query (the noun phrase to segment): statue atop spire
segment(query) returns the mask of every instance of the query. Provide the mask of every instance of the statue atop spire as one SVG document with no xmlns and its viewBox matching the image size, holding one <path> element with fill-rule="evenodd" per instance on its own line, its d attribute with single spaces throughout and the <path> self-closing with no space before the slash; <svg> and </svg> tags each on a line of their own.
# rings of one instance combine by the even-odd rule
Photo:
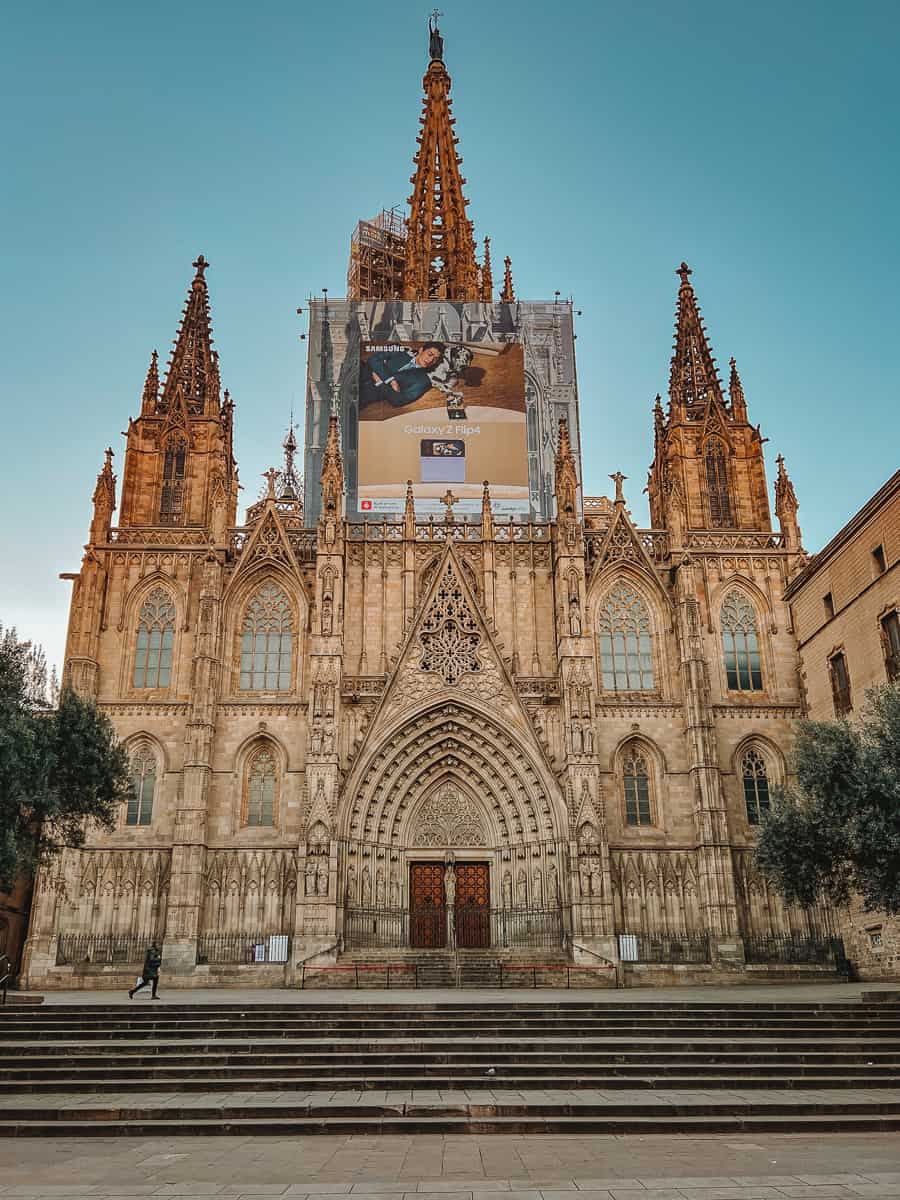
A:
<svg viewBox="0 0 900 1200">
<path fill-rule="evenodd" d="M 429 56 L 431 61 L 443 62 L 443 39 L 439 31 L 438 24 L 438 20 L 442 13 L 435 9 L 429 17 Z"/>
<path fill-rule="evenodd" d="M 443 39 L 438 31 L 436 11 L 429 19 L 430 62 L 423 80 L 424 96 L 419 147 L 414 159 L 416 170 L 413 176 L 405 253 L 403 299 L 418 300 L 440 297 L 455 301 L 479 300 L 479 282 L 472 222 L 466 216 L 467 201 L 463 193 L 464 179 L 461 174 L 450 96 L 451 80 L 443 60 Z"/>
</svg>

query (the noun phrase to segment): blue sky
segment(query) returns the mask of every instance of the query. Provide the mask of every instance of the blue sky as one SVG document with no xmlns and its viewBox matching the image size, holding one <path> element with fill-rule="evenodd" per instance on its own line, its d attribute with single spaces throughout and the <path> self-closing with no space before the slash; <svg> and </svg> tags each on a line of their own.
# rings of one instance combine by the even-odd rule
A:
<svg viewBox="0 0 900 1200">
<path fill-rule="evenodd" d="M 666 390 L 679 261 L 688 260 L 720 367 L 737 357 L 753 422 L 762 424 L 772 482 L 774 454 L 783 452 L 796 486 L 806 546 L 817 550 L 898 466 L 898 179 L 896 62 L 900 48 L 900 8 L 894 3 L 771 2 L 483 3 L 448 3 L 442 21 L 469 198 L 478 236 L 490 233 L 496 263 L 509 252 L 522 298 L 575 297 L 586 490 L 607 491 L 609 472 L 622 469 L 633 515 L 644 523 L 653 396 Z M 296 309 L 311 291 L 343 295 L 349 237 L 356 220 L 407 198 L 426 48 L 425 4 L 393 5 L 197 2 L 51 4 L 38 1 L 7 10 L 0 60 L 4 181 L 0 196 L 3 441 L 0 480 L 7 515 L 0 620 L 43 643 L 51 660 L 61 663 L 69 589 L 56 575 L 78 568 L 103 448 L 111 442 L 121 472 L 122 431 L 138 405 L 150 350 L 168 354 L 198 251 L 207 255 L 215 334 L 224 380 L 236 400 L 236 445 L 246 503 L 255 497 L 261 471 L 276 458 L 291 404 L 303 400 L 306 353 Z"/>
</svg>

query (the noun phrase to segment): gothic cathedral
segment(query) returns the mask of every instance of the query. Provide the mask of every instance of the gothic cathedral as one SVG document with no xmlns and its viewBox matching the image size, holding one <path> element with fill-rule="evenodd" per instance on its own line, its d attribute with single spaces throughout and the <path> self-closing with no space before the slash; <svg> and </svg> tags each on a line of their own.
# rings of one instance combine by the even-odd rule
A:
<svg viewBox="0 0 900 1200">
<path fill-rule="evenodd" d="M 496 299 L 487 238 L 480 262 L 463 194 L 441 36 L 433 29 L 408 217 L 378 220 L 354 240 L 347 299 L 312 305 L 303 486 L 292 429 L 262 493 L 238 525 L 233 400 L 221 387 L 203 255 L 197 258 L 174 350 L 161 383 L 154 351 L 136 418 L 129 421 L 120 495 L 109 450 L 96 482 L 88 546 L 73 585 L 64 680 L 107 712 L 129 752 L 134 788 L 113 833 L 97 833 L 39 873 L 23 973 L 29 987 L 70 987 L 86 975 L 125 987 L 150 937 L 161 943 L 168 980 L 181 986 L 295 984 L 305 966 L 478 954 L 506 961 L 584 963 L 598 984 L 646 978 L 750 979 L 761 943 L 777 934 L 815 935 L 827 926 L 828 912 L 785 908 L 754 870 L 751 848 L 773 786 L 785 779 L 793 723 L 801 714 L 797 650 L 783 591 L 804 561 L 793 488 L 779 457 L 773 532 L 760 428 L 752 423 L 734 359 L 726 392 L 719 378 L 687 265 L 681 263 L 668 402 L 654 405 L 649 529 L 634 527 L 619 474 L 612 498 L 582 495 L 571 304 L 517 300 L 509 261 Z M 371 481 L 372 444 L 393 453 L 387 432 L 398 419 L 415 442 L 415 483 L 403 469 L 398 499 Z M 447 413 L 436 426 L 413 424 L 430 394 Z M 488 463 L 473 485 L 466 458 Z M 502 440 L 485 441 L 499 412 Z"/>
</svg>

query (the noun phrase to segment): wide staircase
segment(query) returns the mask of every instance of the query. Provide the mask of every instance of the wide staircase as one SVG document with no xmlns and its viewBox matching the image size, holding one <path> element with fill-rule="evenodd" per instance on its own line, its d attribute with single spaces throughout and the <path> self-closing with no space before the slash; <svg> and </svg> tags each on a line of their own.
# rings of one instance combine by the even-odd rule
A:
<svg viewBox="0 0 900 1200">
<path fill-rule="evenodd" d="M 730 1003 L 600 1001 L 513 996 L 501 1003 L 367 1002 L 219 1004 L 177 1002 L 170 993 L 160 1001 L 0 1010 L 0 1136 L 24 1136 L 369 1133 L 629 1133 L 900 1130 L 900 1005 L 896 1003 Z"/>
</svg>

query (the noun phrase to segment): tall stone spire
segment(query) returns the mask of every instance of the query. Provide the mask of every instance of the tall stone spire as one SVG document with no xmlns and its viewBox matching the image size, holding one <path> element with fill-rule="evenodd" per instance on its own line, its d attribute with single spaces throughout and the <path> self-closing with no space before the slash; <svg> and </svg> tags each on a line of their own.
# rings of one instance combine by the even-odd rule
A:
<svg viewBox="0 0 900 1200">
<path fill-rule="evenodd" d="M 158 353 L 155 348 L 152 352 L 143 390 L 141 411 L 143 415 L 154 415 L 158 410 L 159 394 Z"/>
<path fill-rule="evenodd" d="M 778 470 L 775 486 L 775 512 L 779 522 L 786 549 L 795 551 L 802 550 L 802 538 L 797 515 L 799 506 L 794 488 L 786 470 L 783 456 L 779 454 L 776 459 Z"/>
<path fill-rule="evenodd" d="M 486 303 L 492 303 L 493 299 L 493 284 L 492 269 L 490 253 L 490 237 L 484 237 L 484 254 L 481 272 L 481 300 Z"/>
<path fill-rule="evenodd" d="M 321 520 L 339 520 L 341 515 L 341 500 L 344 480 L 339 427 L 337 413 L 333 407 L 330 417 L 320 476 L 322 497 L 322 509 Z"/>
<path fill-rule="evenodd" d="M 112 514 L 116 506 L 116 477 L 112 468 L 113 450 L 107 447 L 104 464 L 98 476 L 92 499 L 93 505 L 93 515 L 90 536 L 91 543 L 102 543 L 108 541 Z"/>
<path fill-rule="evenodd" d="M 205 272 L 209 264 L 201 253 L 193 264 L 195 272 L 170 360 L 159 406 L 161 412 L 177 412 L 182 405 L 187 416 L 207 414 L 219 415 L 219 374 L 217 353 L 213 350 L 209 301 Z"/>
<path fill-rule="evenodd" d="M 511 259 L 508 255 L 504 260 L 504 279 L 503 288 L 500 297 L 501 302 L 508 303 L 513 303 L 515 299 L 511 263 Z"/>
<path fill-rule="evenodd" d="M 677 271 L 681 280 L 677 302 L 674 346 L 670 374 L 670 394 L 671 408 L 687 412 L 705 409 L 711 393 L 721 399 L 721 386 L 694 290 L 690 282 L 691 269 L 683 261 Z"/>
<path fill-rule="evenodd" d="M 424 98 L 418 151 L 413 159 L 417 169 L 411 179 L 413 185 L 408 221 L 403 295 L 405 299 L 418 300 L 437 297 L 460 301 L 479 299 L 478 275 L 472 224 L 466 214 L 467 201 L 463 193 L 464 180 L 460 170 L 462 159 L 457 155 L 450 96 L 451 80 L 443 60 L 443 42 L 434 17 L 430 22 L 430 61 L 423 80 Z"/>
</svg>

